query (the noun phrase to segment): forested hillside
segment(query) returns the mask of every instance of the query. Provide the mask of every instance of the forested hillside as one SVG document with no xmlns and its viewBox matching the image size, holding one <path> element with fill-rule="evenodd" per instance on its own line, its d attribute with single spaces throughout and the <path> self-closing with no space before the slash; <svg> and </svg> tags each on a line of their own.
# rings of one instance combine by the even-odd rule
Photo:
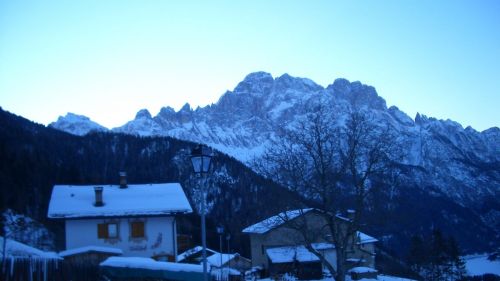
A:
<svg viewBox="0 0 500 281">
<path fill-rule="evenodd" d="M 0 206 L 3 210 L 10 208 L 27 215 L 49 226 L 58 239 L 56 245 L 63 247 L 62 223 L 49 221 L 46 216 L 52 185 L 57 184 L 117 184 L 119 171 L 127 171 L 129 183 L 181 182 L 194 209 L 198 209 L 199 198 L 189 159 L 190 150 L 196 144 L 167 137 L 144 137 L 112 133 L 92 133 L 82 137 L 69 134 L 37 124 L 4 111 L 0 111 Z M 367 201 L 367 210 L 362 229 L 380 240 L 379 246 L 390 250 L 401 257 L 406 255 L 411 237 L 415 235 L 428 235 L 435 228 L 441 229 L 446 235 L 453 234 L 462 249 L 470 252 L 488 250 L 498 246 L 498 235 L 495 231 L 495 219 L 490 223 L 483 220 L 477 213 L 466 207 L 458 205 L 446 196 L 431 188 L 418 187 L 410 182 L 399 182 L 382 178 L 373 180 L 373 187 Z M 245 237 L 241 233 L 242 228 L 286 209 L 298 207 L 292 194 L 284 188 L 258 175 L 237 160 L 217 151 L 214 160 L 214 170 L 208 185 L 209 237 L 214 238 L 214 246 L 218 245 L 214 226 L 221 223 L 231 232 L 233 249 L 247 255 Z M 195 213 L 187 218 L 181 232 L 192 235 L 196 244 L 200 232 L 198 218 Z M 494 197 L 481 207 L 490 210 L 500 209 Z M 402 174 L 409 167 L 401 167 Z"/>
<path fill-rule="evenodd" d="M 198 204 L 196 181 L 193 176 L 189 155 L 195 144 L 166 137 L 137 137 L 129 135 L 106 133 L 97 133 L 79 137 L 39 125 L 4 111 L 0 111 L 0 206 L 3 210 L 10 208 L 34 218 L 47 225 L 62 239 L 62 224 L 47 220 L 46 213 L 53 184 L 118 184 L 118 171 L 127 171 L 129 183 L 181 182 L 195 210 Z M 240 230 L 244 227 L 287 207 L 291 194 L 279 186 L 257 175 L 239 162 L 217 151 L 214 160 L 214 171 L 208 184 L 209 227 L 215 224 L 222 224 L 231 231 L 234 246 L 239 248 L 241 243 Z M 185 232 L 190 230 L 196 243 L 198 222 L 195 215 L 189 217 Z M 59 247 L 63 245 L 61 240 L 56 242 Z"/>
</svg>

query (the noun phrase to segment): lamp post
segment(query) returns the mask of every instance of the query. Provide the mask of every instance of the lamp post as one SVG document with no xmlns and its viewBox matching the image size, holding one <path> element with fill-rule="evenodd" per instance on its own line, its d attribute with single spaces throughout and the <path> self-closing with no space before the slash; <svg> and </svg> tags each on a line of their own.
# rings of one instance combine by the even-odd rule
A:
<svg viewBox="0 0 500 281">
<path fill-rule="evenodd" d="M 204 180 L 202 188 L 201 216 L 202 238 L 202 246 L 203 268 L 203 280 L 206 281 L 208 280 L 207 272 L 206 241 L 205 211 L 206 183 L 206 176 L 209 172 L 211 163 L 212 153 L 211 149 L 203 145 L 199 145 L 191 150 L 191 160 L 194 172 L 198 177 L 202 177 Z"/>
<path fill-rule="evenodd" d="M 227 252 L 229 256 L 230 253 L 230 240 L 231 236 L 229 232 L 226 234 L 227 246 Z M 230 264 L 230 260 L 228 260 L 228 265 L 227 263 L 228 271 L 229 273 Z"/>
<path fill-rule="evenodd" d="M 221 281 L 223 278 L 222 276 L 223 274 L 222 270 L 223 266 L 223 262 L 222 245 L 222 235 L 224 232 L 224 227 L 221 225 L 220 225 L 216 227 L 216 230 L 219 235 L 220 249 L 220 271 Z"/>
</svg>

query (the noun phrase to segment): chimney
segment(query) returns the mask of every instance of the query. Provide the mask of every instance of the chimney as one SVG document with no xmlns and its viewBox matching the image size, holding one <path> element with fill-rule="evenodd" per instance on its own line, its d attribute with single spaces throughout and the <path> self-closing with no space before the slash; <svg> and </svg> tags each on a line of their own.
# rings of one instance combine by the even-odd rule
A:
<svg viewBox="0 0 500 281">
<path fill-rule="evenodd" d="M 104 205 L 103 200 L 103 187 L 101 186 L 96 186 L 95 188 L 94 186 L 95 196 L 95 201 L 94 206 L 99 207 L 103 206 Z"/>
<path fill-rule="evenodd" d="M 127 178 L 126 172 L 122 172 L 124 171 L 120 172 L 119 171 L 120 181 L 120 188 L 123 189 L 127 188 L 127 181 L 126 176 Z"/>
<path fill-rule="evenodd" d="M 347 212 L 347 218 L 352 221 L 355 219 L 355 214 L 356 214 L 355 210 L 351 209 L 348 209 Z"/>
</svg>

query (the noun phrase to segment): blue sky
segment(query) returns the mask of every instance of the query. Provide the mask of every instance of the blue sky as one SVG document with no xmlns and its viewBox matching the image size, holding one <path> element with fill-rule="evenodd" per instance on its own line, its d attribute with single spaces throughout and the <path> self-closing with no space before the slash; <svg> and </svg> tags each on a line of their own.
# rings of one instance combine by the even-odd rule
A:
<svg viewBox="0 0 500 281">
<path fill-rule="evenodd" d="M 165 105 L 178 109 L 187 101 L 194 107 L 215 103 L 226 90 L 230 90 L 249 73 L 263 70 L 277 76 L 287 73 L 293 76 L 306 77 L 324 86 L 341 77 L 374 86 L 389 105 L 396 105 L 412 117 L 418 112 L 441 119 L 451 119 L 481 131 L 493 126 L 499 126 L 500 84 L 500 1 L 244 1 L 16 1 L 0 0 L 0 107 L 40 123 L 46 124 L 69 112 L 85 115 L 107 127 L 118 126 L 133 118 L 139 109 L 146 108 L 154 115 Z"/>
</svg>

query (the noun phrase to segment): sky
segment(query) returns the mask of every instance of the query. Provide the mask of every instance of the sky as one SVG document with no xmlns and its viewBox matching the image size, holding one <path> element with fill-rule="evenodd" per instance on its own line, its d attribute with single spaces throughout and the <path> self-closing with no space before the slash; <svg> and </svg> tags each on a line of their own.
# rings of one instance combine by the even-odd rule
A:
<svg viewBox="0 0 500 281">
<path fill-rule="evenodd" d="M 155 116 L 164 105 L 179 110 L 187 101 L 193 108 L 215 103 L 224 92 L 232 89 L 250 72 L 265 71 L 276 77 L 286 73 L 298 77 L 306 77 L 325 87 L 340 77 L 374 86 L 389 106 L 395 105 L 413 118 L 417 112 L 440 119 L 450 119 L 480 131 L 500 124 L 500 1 L 421 0 L 393 1 L 167 1 L 88 0 L 58 1 L 18 1 L 0 0 L 0 106 L 6 110 L 42 124 L 48 124 L 68 112 L 84 115 L 109 128 L 120 126 L 133 119 L 138 110 L 146 108 Z"/>
</svg>

